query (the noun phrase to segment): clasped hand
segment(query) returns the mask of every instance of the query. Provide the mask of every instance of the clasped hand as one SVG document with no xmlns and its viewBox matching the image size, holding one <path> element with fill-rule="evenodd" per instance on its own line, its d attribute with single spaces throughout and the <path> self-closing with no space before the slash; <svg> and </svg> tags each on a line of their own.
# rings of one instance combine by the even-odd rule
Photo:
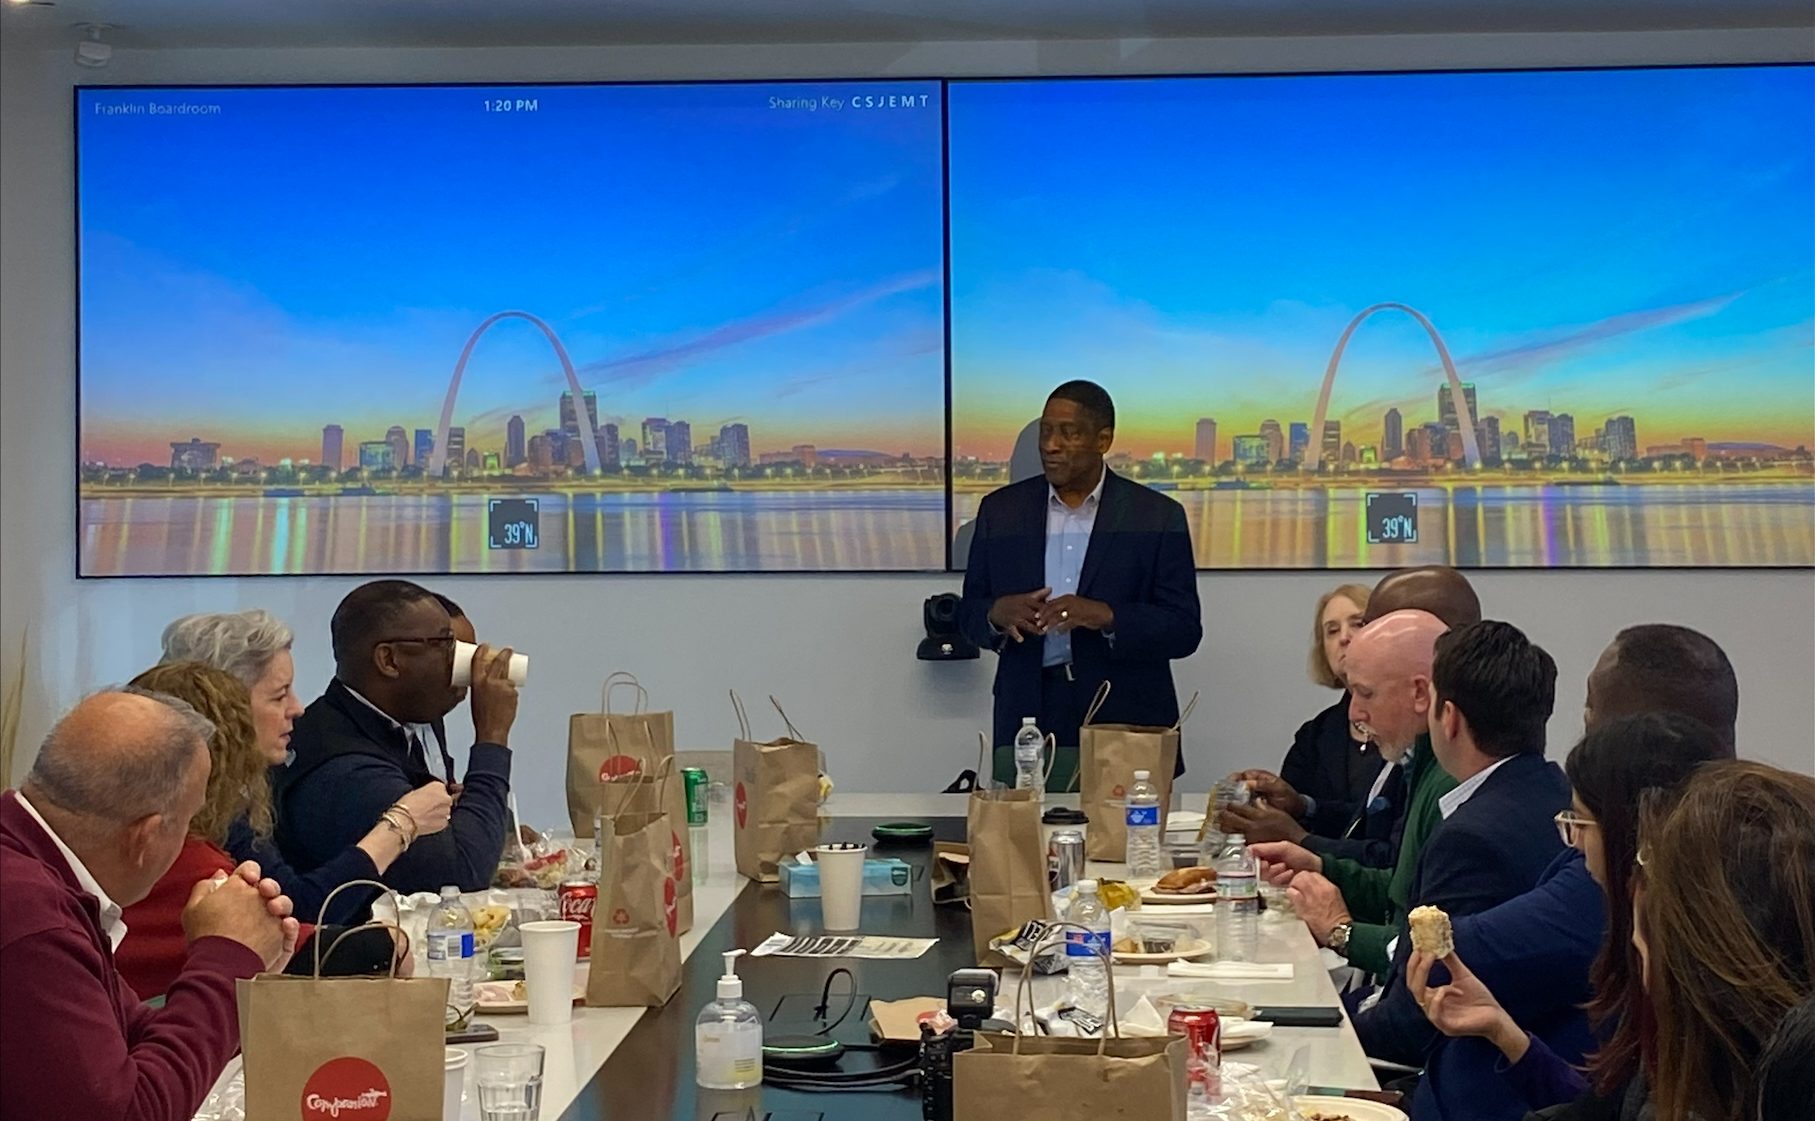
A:
<svg viewBox="0 0 1815 1121">
<path fill-rule="evenodd" d="M 994 628 L 1017 642 L 1050 634 L 1065 634 L 1076 628 L 1104 631 L 1113 627 L 1114 613 L 1105 603 L 1070 594 L 1051 598 L 1051 588 L 1042 588 L 1033 592 L 1004 596 L 997 600 L 990 610 L 988 618 Z"/>
</svg>

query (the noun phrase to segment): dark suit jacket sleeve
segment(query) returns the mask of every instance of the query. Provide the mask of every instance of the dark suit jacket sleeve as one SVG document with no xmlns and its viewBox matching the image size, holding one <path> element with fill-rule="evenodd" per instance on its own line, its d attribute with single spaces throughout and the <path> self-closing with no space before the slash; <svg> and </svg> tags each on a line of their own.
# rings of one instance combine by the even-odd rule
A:
<svg viewBox="0 0 1815 1121">
<path fill-rule="evenodd" d="M 1203 629 L 1194 558 L 1185 512 L 1177 503 L 1168 500 L 1165 525 L 1154 570 L 1151 599 L 1142 602 L 1112 601 L 1108 604 L 1114 613 L 1112 661 L 1176 660 L 1188 657 L 1199 647 Z"/>
<path fill-rule="evenodd" d="M 510 752 L 497 744 L 474 744 L 463 791 L 453 810 L 449 826 L 439 833 L 419 837 L 382 877 L 383 882 L 402 893 L 437 890 L 450 883 L 465 891 L 479 891 L 490 885 L 502 853 L 508 821 L 507 801 Z M 384 810 L 413 789 L 406 776 L 395 766 L 369 755 L 349 754 L 327 760 L 303 782 L 325 784 L 335 792 L 334 797 L 317 800 L 322 812 L 307 828 L 330 837 L 332 845 L 350 845 L 372 828 Z"/>
<path fill-rule="evenodd" d="M 993 587 L 990 569 L 991 535 L 991 501 L 987 498 L 980 504 L 973 530 L 963 583 L 959 613 L 960 630 L 965 637 L 983 649 L 997 649 L 1002 639 L 992 631 L 988 621 L 988 614 L 996 599 L 1007 593 Z"/>
<path fill-rule="evenodd" d="M 1536 888 L 1478 914 L 1459 917 L 1452 923 L 1457 954 L 1520 1026 L 1541 1030 L 1553 1018 L 1572 1013 L 1590 994 L 1586 978 L 1603 939 L 1605 910 L 1602 892 L 1588 874 L 1580 856 L 1572 852 L 1564 855 Z M 1433 968 L 1432 985 L 1446 983 L 1446 971 L 1440 966 Z"/>
<path fill-rule="evenodd" d="M 1313 834 L 1306 837 L 1303 843 L 1304 847 L 1320 856 L 1346 859 L 1371 868 L 1390 868 L 1395 861 L 1395 852 L 1390 842 L 1383 839 L 1364 837 L 1327 837 Z"/>
<path fill-rule="evenodd" d="M 1502 861 L 1497 846 L 1465 821 L 1452 820 L 1440 827 L 1420 857 L 1419 891 L 1412 904 L 1439 907 L 1455 917 L 1481 912 L 1507 896 L 1505 890 L 1494 890 L 1503 880 L 1492 871 Z M 1404 920 L 1400 922 L 1390 978 L 1378 1004 L 1355 1017 L 1355 1029 L 1364 1049 L 1371 1057 L 1418 1066 L 1439 1034 L 1412 998 L 1403 978 L 1411 947 Z"/>
<path fill-rule="evenodd" d="M 347 922 L 364 911 L 376 894 L 375 889 L 350 889 L 335 896 L 333 908 L 325 917 L 322 908 L 329 893 L 342 884 L 364 879 L 377 879 L 379 875 L 371 857 L 356 844 L 370 830 L 370 826 L 330 860 L 306 873 L 300 872 L 286 862 L 272 839 L 258 837 L 241 818 L 230 825 L 225 847 L 236 861 L 258 861 L 263 875 L 277 882 L 292 900 L 297 918 L 312 924 L 323 922 Z"/>
</svg>

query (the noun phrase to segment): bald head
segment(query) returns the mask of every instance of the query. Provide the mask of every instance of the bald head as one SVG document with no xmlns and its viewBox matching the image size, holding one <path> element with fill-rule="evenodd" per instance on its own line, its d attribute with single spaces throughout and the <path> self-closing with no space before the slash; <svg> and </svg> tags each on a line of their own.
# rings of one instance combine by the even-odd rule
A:
<svg viewBox="0 0 1815 1121">
<path fill-rule="evenodd" d="M 41 797 L 68 814 L 96 823 L 124 824 L 152 814 L 170 813 L 199 754 L 203 759 L 214 726 L 177 698 L 131 689 L 97 693 L 76 705 L 49 733 L 25 782 L 35 804 Z"/>
<path fill-rule="evenodd" d="M 1368 602 L 1364 622 L 1371 623 L 1398 611 L 1417 610 L 1434 615 L 1449 627 L 1458 627 L 1480 621 L 1482 617 L 1479 599 L 1471 585 L 1459 571 L 1448 566 L 1432 565 L 1396 570 L 1390 573 L 1377 584 Z"/>
<path fill-rule="evenodd" d="M 1351 693 L 1350 719 L 1369 728 L 1384 757 L 1397 760 L 1427 728 L 1435 644 L 1448 627 L 1436 615 L 1420 610 L 1400 610 L 1369 623 L 1352 639 L 1347 658 L 1348 681 Z"/>
</svg>

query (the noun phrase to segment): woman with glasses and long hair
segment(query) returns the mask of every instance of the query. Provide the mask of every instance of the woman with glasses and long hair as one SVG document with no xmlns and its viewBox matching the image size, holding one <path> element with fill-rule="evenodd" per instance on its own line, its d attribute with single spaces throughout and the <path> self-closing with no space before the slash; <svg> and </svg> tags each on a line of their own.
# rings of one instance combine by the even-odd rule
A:
<svg viewBox="0 0 1815 1121">
<path fill-rule="evenodd" d="M 453 801 L 445 782 L 429 782 L 396 800 L 355 843 L 305 873 L 285 861 L 272 839 L 274 818 L 270 773 L 285 763 L 295 718 L 303 711 L 294 691 L 293 633 L 287 625 L 262 610 L 193 615 L 176 620 L 165 629 L 161 665 L 144 677 L 171 672 L 177 686 L 215 691 L 185 669 L 171 669 L 189 662 L 226 673 L 241 683 L 250 721 L 250 734 L 227 737 L 213 747 L 214 767 L 204 816 L 211 826 L 196 832 L 216 837 L 216 843 L 238 861 L 256 860 L 266 875 L 282 885 L 302 919 L 316 919 L 329 892 L 353 880 L 379 878 L 415 839 L 446 829 Z M 350 889 L 336 897 L 330 918 L 339 922 L 363 912 L 375 893 L 372 889 Z M 180 688 L 164 689 L 192 701 Z"/>
<path fill-rule="evenodd" d="M 1641 1065 L 1649 1082 L 1656 1121 L 1751 1121 L 1759 1108 L 1759 1063 L 1769 1041 L 1792 1010 L 1815 994 L 1815 778 L 1752 762 L 1734 761 L 1711 766 L 1696 774 L 1673 804 L 1650 807 L 1642 825 L 1633 910 L 1633 943 L 1652 1021 L 1652 1032 L 1638 1041 Z"/>
<path fill-rule="evenodd" d="M 1559 833 L 1580 856 L 1574 867 L 1562 866 L 1530 893 L 1481 914 L 1455 920 L 1457 951 L 1441 961 L 1449 983 L 1430 984 L 1436 960 L 1416 951 L 1408 963 L 1407 988 L 1435 1027 L 1448 1036 L 1432 1055 L 1413 1104 L 1415 1119 L 1521 1118 L 1527 1111 L 1574 1101 L 1592 1091 L 1609 1106 L 1608 1118 L 1625 1117 L 1626 1099 L 1642 1105 L 1641 1043 L 1652 1031 L 1632 938 L 1632 894 L 1642 807 L 1676 789 L 1700 768 L 1733 754 L 1723 738 L 1699 721 L 1676 714 L 1652 713 L 1600 722 L 1575 747 L 1564 765 L 1573 789 L 1573 805 L 1556 816 Z M 1600 899 L 1589 911 L 1586 894 L 1569 888 L 1583 873 L 1600 887 Z M 1586 1076 L 1574 1061 L 1589 1051 Z M 1576 1008 L 1586 998 L 1586 1023 Z"/>
</svg>

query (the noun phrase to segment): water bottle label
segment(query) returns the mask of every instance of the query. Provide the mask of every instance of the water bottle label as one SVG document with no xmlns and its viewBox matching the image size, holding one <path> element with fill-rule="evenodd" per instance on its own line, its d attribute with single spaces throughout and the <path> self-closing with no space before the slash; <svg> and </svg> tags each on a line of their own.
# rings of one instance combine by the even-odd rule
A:
<svg viewBox="0 0 1815 1121">
<path fill-rule="evenodd" d="M 474 934 L 470 932 L 456 932 L 451 931 L 431 934 L 428 940 L 428 957 L 430 961 L 444 961 L 466 959 L 474 956 Z"/>
<path fill-rule="evenodd" d="M 1126 823 L 1128 827 L 1156 826 L 1160 825 L 1159 809 L 1158 805 L 1144 806 L 1129 805 L 1126 812 Z"/>
<path fill-rule="evenodd" d="M 1226 899 L 1244 899 L 1257 897 L 1257 882 L 1255 878 L 1231 876 L 1219 879 L 1217 886 L 1218 894 Z"/>
<path fill-rule="evenodd" d="M 1068 929 L 1066 939 L 1066 953 L 1068 957 L 1085 957 L 1106 955 L 1110 948 L 1110 936 L 1108 931 L 1098 931 L 1086 932 Z"/>
</svg>

